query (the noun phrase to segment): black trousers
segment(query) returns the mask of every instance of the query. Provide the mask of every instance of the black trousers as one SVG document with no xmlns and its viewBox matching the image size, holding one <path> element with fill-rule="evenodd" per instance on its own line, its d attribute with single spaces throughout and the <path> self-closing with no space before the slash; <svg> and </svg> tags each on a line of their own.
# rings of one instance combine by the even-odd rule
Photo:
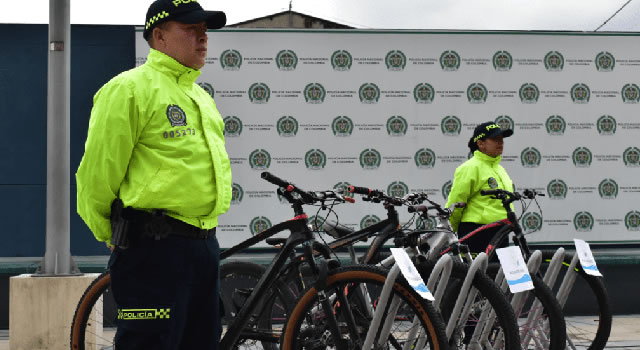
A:
<svg viewBox="0 0 640 350">
<path fill-rule="evenodd" d="M 468 246 L 470 251 L 476 253 L 484 252 L 492 238 L 502 226 L 497 226 L 485 229 L 473 234 L 472 236 L 464 237 L 485 224 L 479 224 L 468 222 L 461 222 L 458 229 L 458 236 L 462 243 Z M 504 240 L 498 247 L 500 248 L 508 246 L 508 240 Z"/>
<path fill-rule="evenodd" d="M 164 239 L 142 238 L 126 250 L 116 248 L 110 258 L 109 263 L 113 295 L 118 307 L 117 331 L 115 338 L 115 350 L 141 349 L 168 350 L 218 349 L 222 329 L 220 321 L 219 304 L 219 245 L 215 235 L 205 240 L 197 240 L 171 235 Z"/>
</svg>

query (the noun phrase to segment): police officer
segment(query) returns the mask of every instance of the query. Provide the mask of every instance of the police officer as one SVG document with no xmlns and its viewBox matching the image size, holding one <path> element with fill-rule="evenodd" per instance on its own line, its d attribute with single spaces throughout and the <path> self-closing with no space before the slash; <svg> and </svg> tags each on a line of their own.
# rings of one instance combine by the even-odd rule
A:
<svg viewBox="0 0 640 350">
<path fill-rule="evenodd" d="M 195 83 L 205 62 L 207 50 L 207 29 L 217 29 L 225 26 L 226 18 L 224 12 L 206 11 L 194 0 L 157 0 L 150 5 L 146 17 L 144 36 L 151 48 L 145 64 L 120 74 L 108 82 L 95 94 L 83 159 L 77 172 L 78 212 L 97 238 L 113 248 L 109 263 L 113 295 L 118 306 L 118 327 L 115 338 L 116 349 L 217 349 L 221 331 L 218 300 L 219 282 L 219 246 L 215 234 L 219 216 L 228 210 L 231 197 L 231 171 L 223 135 L 223 121 L 211 96 Z"/>
<path fill-rule="evenodd" d="M 450 223 L 454 231 L 457 231 L 460 238 L 472 232 L 480 226 L 507 218 L 507 214 L 500 201 L 493 199 L 489 196 L 480 195 L 480 190 L 499 189 L 513 191 L 513 183 L 506 171 L 500 164 L 502 157 L 504 138 L 513 135 L 513 129 L 501 129 L 499 125 L 493 122 L 486 122 L 477 126 L 467 145 L 474 156 L 456 168 L 452 187 L 448 198 L 447 207 L 457 203 L 466 203 L 465 208 L 455 208 L 450 218 Z M 468 245 L 472 252 L 483 252 L 497 229 L 491 230 L 483 230 L 466 239 L 464 243 Z"/>
</svg>

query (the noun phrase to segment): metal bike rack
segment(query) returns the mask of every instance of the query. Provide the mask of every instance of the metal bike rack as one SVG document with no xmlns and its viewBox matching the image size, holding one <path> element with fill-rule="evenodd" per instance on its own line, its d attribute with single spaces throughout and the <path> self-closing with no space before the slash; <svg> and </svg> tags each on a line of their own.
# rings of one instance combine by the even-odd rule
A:
<svg viewBox="0 0 640 350">
<path fill-rule="evenodd" d="M 396 263 L 391 269 L 388 274 L 379 297 L 378 305 L 385 305 L 388 301 L 394 284 L 396 279 L 400 273 L 400 268 Z M 365 341 L 362 347 L 362 350 L 368 350 L 372 348 L 374 339 L 377 332 L 378 327 L 382 320 L 384 307 L 378 307 L 375 312 L 371 323 L 366 336 Z"/>
<path fill-rule="evenodd" d="M 486 253 L 480 253 L 470 266 L 457 299 L 453 310 L 446 328 L 446 335 L 448 339 L 452 337 L 451 336 L 458 320 L 461 319 L 465 320 L 469 314 L 473 301 L 478 291 L 475 289 L 471 289 L 473 279 L 478 271 L 485 272 L 488 265 L 488 259 Z M 482 328 L 484 325 L 477 324 Z M 475 340 L 472 337 L 472 342 Z"/>
<path fill-rule="evenodd" d="M 429 277 L 427 284 L 428 289 L 434 293 L 434 300 L 433 304 L 435 308 L 439 311 L 439 307 L 451 274 L 452 269 L 453 265 L 453 260 L 450 255 L 443 255 L 436 263 Z"/>
</svg>

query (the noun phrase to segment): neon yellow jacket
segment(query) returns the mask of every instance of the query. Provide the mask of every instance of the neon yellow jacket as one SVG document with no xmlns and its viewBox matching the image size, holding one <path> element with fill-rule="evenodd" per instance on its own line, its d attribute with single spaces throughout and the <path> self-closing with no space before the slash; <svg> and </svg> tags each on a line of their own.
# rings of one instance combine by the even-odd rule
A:
<svg viewBox="0 0 640 350">
<path fill-rule="evenodd" d="M 481 224 L 487 224 L 499 220 L 505 219 L 507 215 L 500 200 L 493 199 L 489 196 L 482 196 L 479 191 L 499 188 L 513 192 L 513 183 L 506 171 L 500 164 L 501 156 L 491 157 L 477 150 L 471 158 L 456 168 L 451 191 L 448 197 L 447 207 L 459 202 L 466 202 L 466 208 L 456 208 L 450 218 L 450 223 L 454 231 L 458 231 L 460 222 L 469 222 Z"/>
<path fill-rule="evenodd" d="M 201 71 L 186 67 L 164 53 L 151 49 L 145 64 L 116 76 L 95 94 L 84 155 L 76 174 L 77 188 L 77 211 L 99 241 L 109 241 L 111 236 L 110 205 L 118 195 L 125 205 L 144 210 L 165 209 L 168 215 L 203 229 L 217 227 L 218 217 L 229 209 L 231 197 L 231 169 L 223 135 L 224 123 L 212 97 L 194 82 Z"/>
</svg>

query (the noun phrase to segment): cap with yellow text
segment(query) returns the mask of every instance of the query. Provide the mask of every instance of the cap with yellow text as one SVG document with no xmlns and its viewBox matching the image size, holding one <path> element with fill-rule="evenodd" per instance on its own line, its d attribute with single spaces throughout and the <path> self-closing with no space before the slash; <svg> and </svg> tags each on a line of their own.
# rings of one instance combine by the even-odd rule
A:
<svg viewBox="0 0 640 350">
<path fill-rule="evenodd" d="M 144 40 L 149 40 L 152 32 L 155 27 L 160 24 L 172 20 L 182 23 L 191 24 L 195 23 L 206 22 L 208 29 L 218 29 L 223 27 L 226 23 L 226 16 L 224 12 L 220 11 L 205 11 L 199 3 L 195 0 L 155 0 L 149 7 L 146 15 L 145 28 L 143 34 Z"/>
</svg>

